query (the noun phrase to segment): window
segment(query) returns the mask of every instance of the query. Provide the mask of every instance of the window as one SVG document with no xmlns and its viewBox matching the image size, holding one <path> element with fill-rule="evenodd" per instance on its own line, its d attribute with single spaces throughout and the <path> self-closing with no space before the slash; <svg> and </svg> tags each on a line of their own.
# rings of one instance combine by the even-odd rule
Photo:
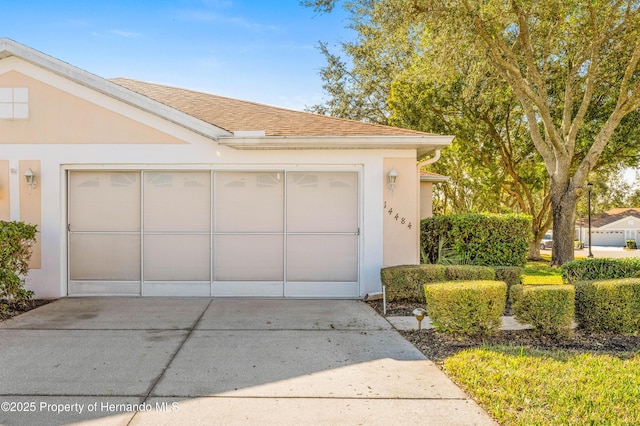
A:
<svg viewBox="0 0 640 426">
<path fill-rule="evenodd" d="M 21 119 L 28 118 L 29 114 L 28 105 L 28 88 L 8 88 L 0 88 L 0 119 Z"/>
</svg>

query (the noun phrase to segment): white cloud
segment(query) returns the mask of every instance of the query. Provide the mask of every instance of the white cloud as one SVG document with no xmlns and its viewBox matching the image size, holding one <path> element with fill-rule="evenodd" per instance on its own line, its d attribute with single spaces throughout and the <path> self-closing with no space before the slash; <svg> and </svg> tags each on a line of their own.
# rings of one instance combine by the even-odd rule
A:
<svg viewBox="0 0 640 426">
<path fill-rule="evenodd" d="M 125 31 L 115 29 L 110 31 L 111 34 L 127 38 L 138 38 L 144 36 L 140 33 Z"/>
</svg>

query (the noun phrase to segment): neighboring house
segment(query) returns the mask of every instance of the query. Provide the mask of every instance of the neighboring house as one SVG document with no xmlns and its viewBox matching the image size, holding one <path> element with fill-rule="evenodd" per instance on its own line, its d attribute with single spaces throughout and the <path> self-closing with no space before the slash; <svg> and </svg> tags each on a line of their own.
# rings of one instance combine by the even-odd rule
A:
<svg viewBox="0 0 640 426">
<path fill-rule="evenodd" d="M 640 208 L 615 208 L 599 215 L 592 216 L 591 221 L 591 237 L 593 246 L 610 246 L 621 247 L 625 246 L 626 240 L 633 240 L 640 245 Z M 576 234 L 581 241 L 588 245 L 589 240 L 588 233 L 588 219 L 583 217 L 582 221 L 578 221 L 576 227 Z"/>
<path fill-rule="evenodd" d="M 380 267 L 391 265 L 419 263 L 419 218 L 430 215 L 430 187 L 421 193 L 418 161 L 434 162 L 453 137 L 437 135 L 317 115 L 127 79 L 106 80 L 8 39 L 0 41 L 0 220 L 20 220 L 36 224 L 40 232 L 26 285 L 40 297 L 97 295 L 228 296 L 360 298 L 381 291 Z"/>
</svg>

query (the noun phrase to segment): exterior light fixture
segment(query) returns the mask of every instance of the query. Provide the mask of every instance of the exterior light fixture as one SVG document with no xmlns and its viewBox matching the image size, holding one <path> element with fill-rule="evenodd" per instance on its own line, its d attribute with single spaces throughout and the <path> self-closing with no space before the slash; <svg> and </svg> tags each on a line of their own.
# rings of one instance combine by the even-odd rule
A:
<svg viewBox="0 0 640 426">
<path fill-rule="evenodd" d="M 393 195 L 394 188 L 398 175 L 397 171 L 394 169 L 393 169 L 389 172 L 388 177 L 388 185 Z"/>
<path fill-rule="evenodd" d="M 421 330 L 421 323 L 427 313 L 425 309 L 419 308 L 417 308 L 413 310 L 412 313 L 416 318 L 418 322 L 418 330 Z"/>
<path fill-rule="evenodd" d="M 35 178 L 35 174 L 31 168 L 29 168 L 24 174 L 24 175 L 26 182 L 29 187 L 29 193 L 31 193 L 32 189 L 36 187 L 37 183 Z"/>
<path fill-rule="evenodd" d="M 587 182 L 588 198 L 588 235 L 589 249 L 588 258 L 592 258 L 594 257 L 592 252 L 591 223 L 591 195 L 593 188 L 593 183 L 589 182 L 588 184 Z"/>
</svg>

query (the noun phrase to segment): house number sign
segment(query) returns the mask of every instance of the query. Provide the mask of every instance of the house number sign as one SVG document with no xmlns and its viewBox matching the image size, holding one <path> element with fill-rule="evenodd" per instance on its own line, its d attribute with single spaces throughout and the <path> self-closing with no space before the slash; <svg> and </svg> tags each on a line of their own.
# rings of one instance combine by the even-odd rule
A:
<svg viewBox="0 0 640 426">
<path fill-rule="evenodd" d="M 388 206 L 386 200 L 384 203 L 384 208 L 385 212 L 401 225 L 405 226 L 409 229 L 412 229 L 412 223 L 405 218 L 407 217 L 402 217 L 399 213 L 394 210 L 393 207 Z"/>
</svg>

